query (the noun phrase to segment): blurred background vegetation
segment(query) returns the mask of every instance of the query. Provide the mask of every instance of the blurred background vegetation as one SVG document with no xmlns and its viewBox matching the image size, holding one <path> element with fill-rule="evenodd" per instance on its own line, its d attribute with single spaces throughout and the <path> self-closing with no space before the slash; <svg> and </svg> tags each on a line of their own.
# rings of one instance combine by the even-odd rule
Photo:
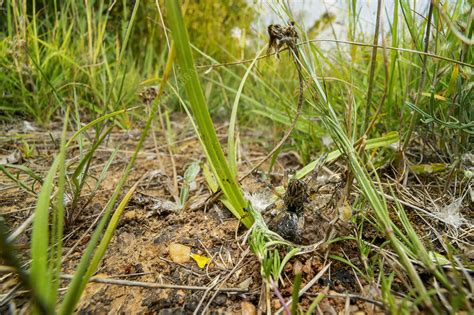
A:
<svg viewBox="0 0 474 315">
<path fill-rule="evenodd" d="M 160 79 L 159 71 L 168 45 L 161 20 L 161 13 L 166 20 L 166 12 L 159 12 L 156 1 L 142 1 L 137 9 L 135 22 L 130 35 L 126 34 L 134 6 L 130 1 L 121 0 L 112 2 L 106 1 L 14 1 L 2 1 L 0 13 L 0 62 L 2 69 L 0 76 L 0 84 L 2 91 L 0 98 L 1 119 L 23 118 L 32 119 L 46 127 L 58 110 L 64 110 L 63 105 L 71 105 L 91 119 L 109 110 L 136 105 L 139 92 L 143 85 L 157 84 Z M 190 1 L 187 6 L 188 31 L 194 45 L 211 56 L 221 61 L 234 60 L 234 55 L 240 55 L 241 43 L 230 38 L 233 29 L 238 29 L 244 33 L 248 33 L 255 14 L 251 6 L 245 0 L 227 0 L 223 1 Z M 56 92 L 65 104 L 60 104 L 55 96 Z M 126 47 L 123 42 L 129 36 Z M 164 1 L 160 0 L 161 8 Z"/>
<path fill-rule="evenodd" d="M 165 30 L 166 12 L 162 1 L 142 1 L 138 7 L 129 1 L 31 1 L 4 0 L 0 12 L 0 89 L 0 119 L 7 120 L 22 118 L 47 126 L 70 106 L 74 108 L 76 122 L 93 119 L 106 113 L 140 104 L 137 96 L 145 86 L 158 86 L 169 43 Z M 469 151 L 472 135 L 472 67 L 418 54 L 381 49 L 374 55 L 370 46 L 361 47 L 356 44 L 338 43 L 318 43 L 319 75 L 324 78 L 325 89 L 343 121 L 376 113 L 367 134 L 372 137 L 395 131 L 411 134 L 414 129 L 428 137 L 435 136 L 435 146 L 451 153 Z M 253 3 L 243 0 L 208 1 L 185 1 L 187 25 L 198 66 L 251 58 L 266 41 L 266 27 L 256 21 L 287 23 L 288 17 L 274 8 L 273 17 L 280 16 L 278 21 L 269 20 Z M 383 20 L 379 44 L 422 51 L 467 64 L 472 63 L 472 46 L 462 42 L 438 11 L 449 12 L 448 21 L 455 21 L 454 27 L 467 38 L 472 35 L 472 7 L 469 1 L 459 0 L 436 5 L 431 15 L 431 29 L 428 41 L 424 38 L 427 28 L 428 3 L 411 7 L 411 1 L 402 0 L 387 4 L 390 9 Z M 252 126 L 273 122 L 275 138 L 279 137 L 294 115 L 297 86 L 296 74 L 284 54 L 280 62 L 270 58 L 260 61 L 256 71 L 252 72 L 241 98 L 240 122 Z M 342 27 L 344 31 L 341 39 L 361 43 L 372 43 L 375 21 L 371 24 L 363 23 L 357 1 L 338 1 L 344 10 L 324 13 L 305 30 L 309 39 L 319 38 L 324 29 L 328 35 L 339 36 L 337 30 Z M 238 87 L 248 64 L 241 64 L 232 67 L 200 68 L 208 105 L 215 117 L 227 119 Z M 309 162 L 312 154 L 327 146 L 325 132 L 317 123 L 319 116 L 307 104 L 290 145 L 296 148 L 303 164 Z M 143 119 L 142 111 L 119 115 L 115 123 L 123 128 L 132 128 Z M 181 110 L 177 99 L 169 96 L 164 104 L 167 111 Z M 411 112 L 416 112 L 425 124 L 409 124 Z M 352 133 L 355 140 L 367 122 L 362 119 L 357 122 L 358 133 Z M 172 80 L 180 92 L 179 75 Z M 349 109 L 352 116 L 342 115 Z M 365 104 L 370 93 L 370 104 Z"/>
</svg>

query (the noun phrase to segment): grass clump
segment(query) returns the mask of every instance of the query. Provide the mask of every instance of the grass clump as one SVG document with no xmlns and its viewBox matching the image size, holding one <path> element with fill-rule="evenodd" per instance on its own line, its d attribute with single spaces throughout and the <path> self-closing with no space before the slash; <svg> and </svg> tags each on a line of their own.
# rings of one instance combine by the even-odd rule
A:
<svg viewBox="0 0 474 315">
<path fill-rule="evenodd" d="M 360 298 L 393 313 L 427 312 L 437 314 L 472 310 L 472 265 L 463 251 L 472 223 L 464 217 L 472 189 L 473 111 L 472 107 L 473 35 L 473 6 L 467 1 L 446 2 L 432 1 L 416 8 L 407 0 L 394 1 L 390 17 L 379 0 L 372 31 L 361 30 L 357 1 L 347 1 L 345 39 L 314 38 L 315 29 L 333 28 L 336 17 L 326 14 L 308 32 L 286 5 L 278 2 L 271 5 L 285 27 L 293 20 L 299 36 L 276 61 L 263 54 L 267 47 L 258 35 L 246 40 L 254 13 L 244 1 L 201 4 L 174 0 L 150 2 L 135 1 L 133 7 L 122 1 L 110 4 L 104 1 L 5 1 L 0 17 L 0 58 L 4 71 L 0 71 L 0 116 L 5 120 L 24 118 L 46 126 L 61 118 L 62 131 L 56 146 L 58 153 L 43 176 L 24 165 L 1 163 L 0 170 L 14 185 L 36 199 L 32 223 L 30 262 L 21 262 L 12 242 L 25 230 L 10 232 L 2 217 L 0 224 L 2 255 L 31 294 L 35 312 L 72 314 L 87 284 L 100 265 L 124 211 L 140 183 L 127 184 L 148 134 L 152 134 L 157 157 L 159 153 L 154 122 L 159 122 L 173 170 L 173 193 L 180 211 L 188 211 L 192 184 L 202 172 L 215 198 L 222 191 L 221 201 L 248 230 L 244 238 L 259 264 L 262 310 L 296 313 L 316 311 L 331 294 L 321 286 L 309 295 L 308 291 L 332 268 L 343 265 L 355 274 L 361 291 L 345 298 Z M 269 229 L 263 215 L 245 199 L 243 179 L 254 175 L 264 161 L 268 161 L 257 180 L 266 181 L 273 176 L 282 152 L 292 152 L 294 162 L 300 166 L 291 180 L 319 180 L 314 172 L 324 160 L 324 171 L 342 175 L 332 199 L 335 211 L 345 210 L 335 219 L 329 237 L 309 246 L 292 243 Z M 63 261 L 77 246 L 64 253 L 64 226 L 73 226 L 105 182 L 120 149 L 115 147 L 95 179 L 91 173 L 95 156 L 114 130 L 132 128 L 139 125 L 141 134 L 101 214 L 89 229 L 93 230 L 63 296 L 59 292 Z M 190 162 L 179 190 L 175 153 L 177 129 L 172 126 L 173 115 L 185 110 L 208 163 Z M 313 279 L 305 278 L 300 269 L 290 278 L 285 267 L 301 257 L 319 257 L 323 263 Z M 239 154 L 241 141 L 262 145 L 269 154 L 250 164 L 244 176 Z M 226 146 L 221 145 L 214 123 L 229 120 Z M 154 90 L 154 96 L 138 107 L 138 92 L 143 86 Z M 260 131 L 263 138 L 243 139 L 241 130 Z M 35 151 L 26 141 L 22 146 L 25 158 L 30 158 Z M 227 33 L 235 27 L 243 33 L 238 41 Z M 347 234 L 337 236 L 338 222 L 345 225 Z M 377 290 L 371 297 L 364 289 L 364 285 Z M 279 300 L 280 311 L 271 304 L 271 299 Z M 38 193 L 31 181 L 42 186 Z M 322 44 L 332 44 L 330 52 Z M 84 203 L 86 189 L 90 195 Z M 19 174 L 28 176 L 25 182 Z"/>
</svg>

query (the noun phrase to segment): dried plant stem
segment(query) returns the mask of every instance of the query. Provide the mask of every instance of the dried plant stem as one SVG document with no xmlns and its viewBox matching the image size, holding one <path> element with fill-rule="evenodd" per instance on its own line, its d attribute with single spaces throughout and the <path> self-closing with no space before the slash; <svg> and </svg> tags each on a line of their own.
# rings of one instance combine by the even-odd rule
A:
<svg viewBox="0 0 474 315">
<path fill-rule="evenodd" d="M 374 47 L 378 49 L 385 49 L 393 51 L 412 53 L 436 59 L 445 61 L 467 67 L 474 68 L 474 64 L 467 63 L 465 62 L 431 53 L 425 51 L 389 46 L 375 45 L 371 44 L 352 41 L 332 39 L 312 39 L 314 40 L 303 41 L 297 44 L 297 46 L 305 45 L 309 43 L 324 42 L 328 42 L 351 45 L 363 47 Z M 199 69 L 205 69 L 222 67 L 245 64 L 246 63 L 251 63 L 254 59 L 253 58 L 234 62 L 223 63 L 204 65 L 197 65 L 196 68 Z M 256 60 L 264 59 L 276 54 L 274 51 L 273 53 L 267 54 L 261 56 Z M 280 52 L 289 49 L 287 48 L 282 48 Z"/>
<path fill-rule="evenodd" d="M 112 285 L 131 286 L 137 287 L 159 289 L 172 289 L 181 290 L 202 291 L 206 291 L 210 289 L 210 291 L 215 290 L 222 292 L 231 293 L 244 293 L 248 291 L 240 288 L 210 288 L 206 286 L 192 286 L 182 285 L 164 284 L 147 282 L 133 281 L 115 279 L 107 278 L 93 277 L 88 280 L 91 282 L 100 283 Z M 60 278 L 67 280 L 72 280 L 73 275 L 62 274 Z"/>
<path fill-rule="evenodd" d="M 286 133 L 276 146 L 263 158 L 255 165 L 244 175 L 238 180 L 241 181 L 253 173 L 257 169 L 267 160 L 273 156 L 281 147 L 286 141 L 291 134 L 294 129 L 301 114 L 302 108 L 304 101 L 304 97 L 303 93 L 304 87 L 303 88 L 304 81 L 301 69 L 301 66 L 298 59 L 298 52 L 294 46 L 291 50 L 293 54 L 294 62 L 296 66 L 298 74 L 299 86 L 299 95 L 297 105 L 296 114 L 294 118 L 292 123 Z"/>
</svg>

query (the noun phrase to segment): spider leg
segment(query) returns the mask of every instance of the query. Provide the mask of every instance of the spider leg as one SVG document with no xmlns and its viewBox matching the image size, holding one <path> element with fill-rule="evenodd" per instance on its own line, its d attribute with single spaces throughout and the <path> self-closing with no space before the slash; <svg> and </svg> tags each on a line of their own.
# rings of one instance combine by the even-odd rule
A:
<svg viewBox="0 0 474 315">
<path fill-rule="evenodd" d="M 279 39 L 278 44 L 276 48 L 276 55 L 279 60 L 280 58 L 279 52 L 280 52 L 282 47 L 284 44 L 284 43 L 281 39 L 280 41 Z"/>
</svg>

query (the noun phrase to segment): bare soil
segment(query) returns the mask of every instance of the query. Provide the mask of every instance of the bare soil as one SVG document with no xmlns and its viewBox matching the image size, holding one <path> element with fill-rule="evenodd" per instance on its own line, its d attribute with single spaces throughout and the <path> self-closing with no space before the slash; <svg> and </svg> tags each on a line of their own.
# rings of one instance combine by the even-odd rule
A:
<svg viewBox="0 0 474 315">
<path fill-rule="evenodd" d="M 172 152 L 176 169 L 178 187 L 182 186 L 182 177 L 189 162 L 204 159 L 199 143 L 184 117 L 177 117 L 173 123 L 175 132 L 174 143 L 169 147 L 160 132 L 156 132 L 157 146 L 150 136 L 141 152 L 124 191 L 140 179 L 140 185 L 123 215 L 105 256 L 96 274 L 96 278 L 126 280 L 126 284 L 89 283 L 76 310 L 80 313 L 125 313 L 192 314 L 199 306 L 199 313 L 208 312 L 215 314 L 240 314 L 242 302 L 249 302 L 262 311 L 265 305 L 260 265 L 256 257 L 247 249 L 246 231 L 221 203 L 204 206 L 210 193 L 201 172 L 190 192 L 190 199 L 185 209 L 179 211 L 175 208 L 177 193 L 173 177 Z M 68 220 L 65 233 L 63 274 L 73 274 L 91 235 L 90 229 L 107 203 L 141 133 L 137 130 L 125 132 L 116 130 L 97 152 L 90 173 L 97 177 L 113 150 L 120 144 L 120 151 L 99 191 L 90 199 L 88 192 L 95 182 L 92 176 L 82 194 L 76 210 L 68 208 Z M 380 293 L 376 286 L 357 276 L 347 264 L 333 260 L 330 269 L 302 296 L 300 306 L 306 309 L 317 294 L 323 292 L 329 295 L 319 305 L 320 310 L 328 314 L 362 311 L 370 314 L 384 311 L 373 300 L 380 300 Z M 341 214 L 344 181 L 340 180 L 320 182 L 305 211 L 304 242 L 308 244 L 320 241 L 330 233 L 332 237 L 348 235 L 355 228 L 342 220 L 335 221 Z M 24 140 L 34 149 L 31 155 L 9 163 L 26 166 L 43 177 L 57 151 L 58 133 L 51 133 L 38 129 L 27 132 L 21 123 L 3 127 L 5 136 L 1 140 L 0 157 L 7 157 L 22 148 Z M 358 267 L 364 269 L 356 242 L 348 240 L 343 242 L 319 247 L 316 251 L 294 257 L 285 267 L 280 290 L 285 300 L 291 297 L 295 269 L 302 271 L 302 288 L 329 262 L 328 253 L 344 257 Z M 13 232 L 33 213 L 36 197 L 20 189 L 1 172 L 0 177 L 0 210 Z M 301 166 L 296 154 L 281 154 L 270 177 L 265 178 L 257 174 L 243 183 L 244 188 L 251 194 L 284 184 L 284 172 Z M 0 312 L 5 312 L 14 305 L 18 309 L 29 310 L 27 293 L 17 286 L 18 280 L 12 273 L 2 272 L 0 286 L 3 294 Z M 239 150 L 240 161 L 239 168 L 243 172 L 269 151 L 254 142 L 248 143 L 243 139 L 255 139 L 263 135 L 249 134 L 242 132 Z M 168 248 L 173 242 L 190 247 L 192 253 L 213 258 L 205 268 L 200 268 L 193 259 L 185 263 L 176 263 L 169 257 Z M 16 239 L 16 247 L 28 266 L 31 226 Z M 40 184 L 17 170 L 10 170 L 35 191 L 39 192 Z M 178 288 L 160 288 L 129 285 L 131 281 L 182 286 Z M 386 240 L 368 227 L 365 231 L 366 238 L 381 244 Z M 325 171 L 326 177 L 342 176 L 341 168 L 336 165 Z M 272 312 L 278 310 L 282 303 L 271 293 Z M 77 163 L 78 147 L 69 152 L 70 165 Z M 219 138 L 226 139 L 226 125 L 218 127 Z M 422 235 L 424 222 L 419 222 L 417 228 Z M 411 215 L 411 219 L 421 221 L 417 215 Z M 61 287 L 66 288 L 68 281 L 64 280 Z M 216 292 L 213 288 L 227 289 Z M 349 204 L 355 196 L 349 196 Z"/>
</svg>

